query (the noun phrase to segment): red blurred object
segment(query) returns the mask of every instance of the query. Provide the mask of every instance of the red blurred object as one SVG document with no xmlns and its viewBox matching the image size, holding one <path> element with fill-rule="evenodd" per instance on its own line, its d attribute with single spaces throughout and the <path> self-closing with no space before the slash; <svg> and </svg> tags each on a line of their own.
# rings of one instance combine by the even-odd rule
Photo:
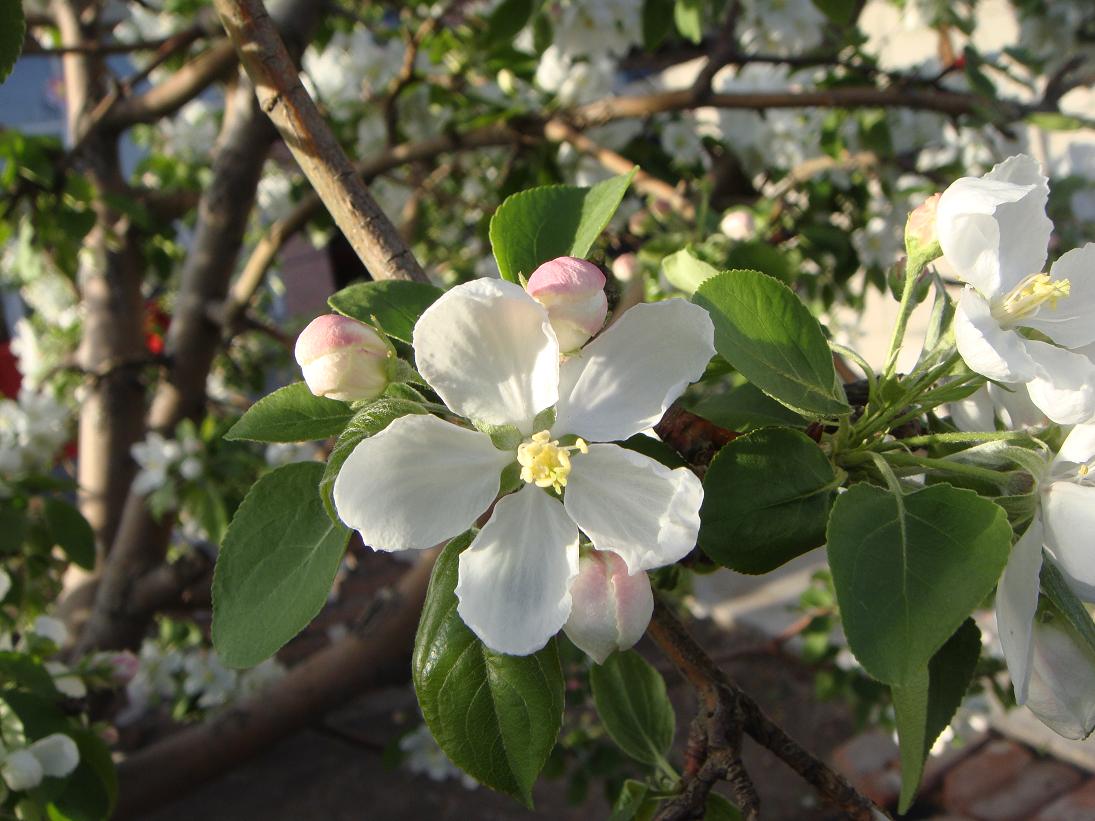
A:
<svg viewBox="0 0 1095 821">
<path fill-rule="evenodd" d="M 156 300 L 146 300 L 145 309 L 145 338 L 147 350 L 152 354 L 157 356 L 163 353 L 165 345 L 164 338 L 170 326 L 171 319 Z"/>
<path fill-rule="evenodd" d="M 22 383 L 22 377 L 17 366 L 17 360 L 11 349 L 10 341 L 0 342 L 0 393 L 5 397 L 13 399 L 17 397 Z"/>
</svg>

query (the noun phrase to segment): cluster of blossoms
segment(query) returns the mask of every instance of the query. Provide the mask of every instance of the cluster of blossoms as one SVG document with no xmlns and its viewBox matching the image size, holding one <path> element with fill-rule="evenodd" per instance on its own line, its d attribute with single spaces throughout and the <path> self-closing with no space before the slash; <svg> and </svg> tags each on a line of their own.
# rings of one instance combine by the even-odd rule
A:
<svg viewBox="0 0 1095 821">
<path fill-rule="evenodd" d="M 145 496 L 167 487 L 175 474 L 188 482 L 197 479 L 202 473 L 203 465 L 199 455 L 202 449 L 201 443 L 189 427 L 180 425 L 178 439 L 168 439 L 156 431 L 149 432 L 143 441 L 132 446 L 131 454 L 140 468 L 132 486 L 134 492 Z"/>
<path fill-rule="evenodd" d="M 24 476 L 49 472 L 59 450 L 70 438 L 70 411 L 46 392 L 39 393 L 23 388 L 17 400 L 0 398 L 0 477 L 0 489 L 5 480 L 11 480 Z"/>
<path fill-rule="evenodd" d="M 260 692 L 284 674 L 284 667 L 275 659 L 269 659 L 246 671 L 236 671 L 225 666 L 215 651 L 196 645 L 183 646 L 161 640 L 145 639 L 135 660 L 134 669 L 126 688 L 127 706 L 118 716 L 119 725 L 132 724 L 153 709 L 163 705 L 169 707 L 178 719 L 194 709 L 205 711 L 217 709 L 239 700 L 246 699 Z"/>
<path fill-rule="evenodd" d="M 613 444 L 648 430 L 689 383 L 699 378 L 714 352 L 712 324 L 706 310 L 679 299 L 635 306 L 601 332 L 607 313 L 603 273 L 585 260 L 562 258 L 542 264 L 528 279 L 527 290 L 509 282 L 481 279 L 452 288 L 423 313 L 412 332 L 416 363 L 423 378 L 453 412 L 471 423 L 471 428 L 429 415 L 406 415 L 358 445 L 345 462 L 333 489 L 338 515 L 377 550 L 428 549 L 469 529 L 488 511 L 489 518 L 460 557 L 456 591 L 460 616 L 488 647 L 520 656 L 537 651 L 561 629 L 597 661 L 639 640 L 654 606 L 645 571 L 675 562 L 694 548 L 703 488 L 688 468 L 670 469 L 635 451 Z M 297 343 L 311 354 L 311 330 Z M 348 382 L 358 383 L 352 365 L 345 365 Z M 353 321 L 328 318 L 325 325 Z M 384 484 L 368 479 L 383 474 Z"/>
<path fill-rule="evenodd" d="M 441 749 L 426 725 L 422 723 L 416 728 L 400 738 L 398 745 L 403 757 L 402 764 L 412 773 L 425 775 L 433 781 L 443 781 L 457 778 L 466 789 L 475 789 L 479 783 L 454 765 Z"/>
<path fill-rule="evenodd" d="M 39 786 L 45 777 L 63 778 L 71 774 L 79 763 L 79 750 L 71 737 L 62 733 L 53 733 L 30 743 L 12 741 L 17 737 L 15 716 L 5 708 L 0 714 L 0 727 L 4 728 L 0 736 L 0 801 L 7 791 L 27 791 Z"/>
<path fill-rule="evenodd" d="M 998 588 L 996 606 L 1000 639 L 1019 703 L 1028 706 L 1043 722 L 1065 737 L 1084 738 L 1095 726 L 1095 656 L 1059 617 L 1038 606 L 1042 562 L 1051 560 L 1081 602 L 1095 603 L 1095 555 L 1088 544 L 1095 508 L 1095 324 L 1095 243 L 1066 252 L 1044 273 L 1053 225 L 1046 215 L 1049 186 L 1034 159 L 1021 155 L 1009 158 L 981 178 L 967 177 L 954 182 L 937 201 L 935 229 L 943 256 L 964 285 L 955 310 L 956 349 L 970 369 L 993 381 L 975 396 L 951 410 L 956 424 L 971 430 L 994 430 L 998 418 L 1011 427 L 1041 427 L 1051 422 L 1074 426 L 1055 457 L 1037 476 L 1037 506 L 1031 522 L 1014 547 Z"/>
</svg>

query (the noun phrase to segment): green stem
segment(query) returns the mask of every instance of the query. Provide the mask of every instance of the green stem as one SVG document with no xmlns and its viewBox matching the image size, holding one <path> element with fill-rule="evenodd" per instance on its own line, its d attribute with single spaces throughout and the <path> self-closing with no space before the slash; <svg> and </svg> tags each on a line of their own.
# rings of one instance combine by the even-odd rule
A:
<svg viewBox="0 0 1095 821">
<path fill-rule="evenodd" d="M 904 338 L 908 322 L 915 305 L 912 298 L 915 289 L 916 281 L 923 266 L 914 269 L 911 260 L 907 265 L 897 320 L 891 338 L 886 360 L 886 365 L 883 376 L 884 381 L 892 378 L 896 370 L 897 356 Z"/>
<path fill-rule="evenodd" d="M 1000 472 L 989 468 L 982 468 L 948 459 L 924 457 L 898 452 L 887 452 L 882 455 L 891 464 L 899 466 L 915 466 L 979 479 L 996 483 L 1000 481 Z"/>
<path fill-rule="evenodd" d="M 936 444 L 963 443 L 976 443 L 1001 440 L 1007 441 L 1024 439 L 1029 438 L 1029 434 L 1013 431 L 1001 431 L 999 432 L 951 432 L 908 437 L 896 441 L 883 443 L 877 447 L 881 450 L 887 450 L 905 447 L 924 447 Z"/>
</svg>

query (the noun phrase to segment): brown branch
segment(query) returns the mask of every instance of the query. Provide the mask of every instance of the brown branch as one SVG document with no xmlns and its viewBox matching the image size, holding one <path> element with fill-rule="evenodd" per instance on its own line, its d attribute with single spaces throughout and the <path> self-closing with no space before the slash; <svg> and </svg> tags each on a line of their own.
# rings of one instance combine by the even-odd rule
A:
<svg viewBox="0 0 1095 821">
<path fill-rule="evenodd" d="M 376 203 L 302 84 L 293 61 L 260 0 L 215 0 L 215 7 L 254 85 L 263 110 L 269 115 L 304 173 L 331 213 L 334 220 L 372 275 L 378 279 L 403 279 L 427 282 L 427 277 L 391 222 Z"/>
<path fill-rule="evenodd" d="M 217 80 L 227 77 L 236 64 L 236 52 L 229 40 L 219 40 L 158 85 L 137 97 L 119 98 L 103 113 L 101 124 L 106 130 L 121 131 L 138 123 L 151 123 L 175 112 Z"/>
<path fill-rule="evenodd" d="M 28 38 L 20 56 L 37 56 L 48 57 L 69 54 L 91 54 L 100 55 L 123 54 L 141 51 L 156 51 L 174 42 L 181 36 L 188 36 L 191 42 L 207 33 L 203 28 L 196 26 L 171 36 L 149 40 L 140 40 L 129 42 L 112 42 L 108 43 L 92 42 L 85 42 L 55 47 L 44 47 L 32 38 Z"/>
<path fill-rule="evenodd" d="M 142 816 L 161 804 L 188 793 L 193 788 L 266 749 L 277 740 L 304 727 L 333 708 L 378 686 L 406 680 L 413 640 L 436 551 L 430 551 L 406 572 L 388 595 L 378 597 L 363 623 L 341 640 L 295 667 L 265 692 L 199 725 L 183 730 L 119 763 L 119 804 L 116 817 L 120 819 Z"/>
<path fill-rule="evenodd" d="M 700 704 L 699 721 L 703 724 L 704 744 L 694 740 L 689 746 L 700 753 L 689 768 L 696 773 L 686 779 L 681 796 L 666 804 L 659 819 L 702 818 L 703 804 L 712 784 L 721 777 L 729 780 L 740 802 L 750 803 L 756 812 L 755 794 L 751 797 L 747 777 L 740 765 L 740 735 L 743 731 L 786 763 L 816 790 L 821 797 L 842 811 L 847 818 L 863 821 L 887 817 L 884 812 L 856 790 L 841 776 L 802 747 L 768 717 L 752 699 L 728 679 L 663 602 L 658 600 L 647 633 L 696 691 Z"/>
<path fill-rule="evenodd" d="M 553 119 L 544 124 L 544 136 L 549 140 L 567 142 L 580 152 L 589 156 L 596 160 L 605 168 L 617 174 L 627 173 L 636 168 L 635 163 L 618 153 L 602 146 L 562 119 Z M 666 202 L 679 214 L 687 220 L 692 220 L 695 216 L 695 207 L 679 190 L 668 183 L 638 168 L 632 183 L 638 191 Z"/>
</svg>

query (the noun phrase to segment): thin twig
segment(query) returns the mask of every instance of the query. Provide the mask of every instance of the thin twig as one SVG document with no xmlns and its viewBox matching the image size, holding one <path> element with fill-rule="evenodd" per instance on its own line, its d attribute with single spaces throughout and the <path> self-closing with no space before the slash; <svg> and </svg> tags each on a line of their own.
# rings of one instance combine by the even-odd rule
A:
<svg viewBox="0 0 1095 821">
<path fill-rule="evenodd" d="M 867 821 L 888 817 L 868 799 L 857 791 L 842 777 L 792 739 L 784 730 L 769 719 L 755 701 L 729 680 L 664 603 L 658 600 L 647 632 L 659 648 L 689 682 L 697 693 L 706 736 L 706 757 L 694 776 L 685 779 L 685 787 L 680 797 L 665 805 L 661 819 L 702 817 L 702 808 L 712 782 L 705 783 L 712 776 L 731 779 L 739 801 L 752 801 L 744 768 L 738 771 L 734 753 L 738 743 L 737 735 L 743 731 L 786 763 L 816 790 L 819 795 L 856 821 Z"/>
<path fill-rule="evenodd" d="M 323 200 L 334 220 L 369 271 L 376 279 L 401 279 L 428 282 L 427 277 L 391 222 L 378 206 L 301 82 L 297 69 L 261 0 L 215 0 L 215 7 L 255 87 L 260 103 L 280 133 L 306 177 Z"/>
</svg>

